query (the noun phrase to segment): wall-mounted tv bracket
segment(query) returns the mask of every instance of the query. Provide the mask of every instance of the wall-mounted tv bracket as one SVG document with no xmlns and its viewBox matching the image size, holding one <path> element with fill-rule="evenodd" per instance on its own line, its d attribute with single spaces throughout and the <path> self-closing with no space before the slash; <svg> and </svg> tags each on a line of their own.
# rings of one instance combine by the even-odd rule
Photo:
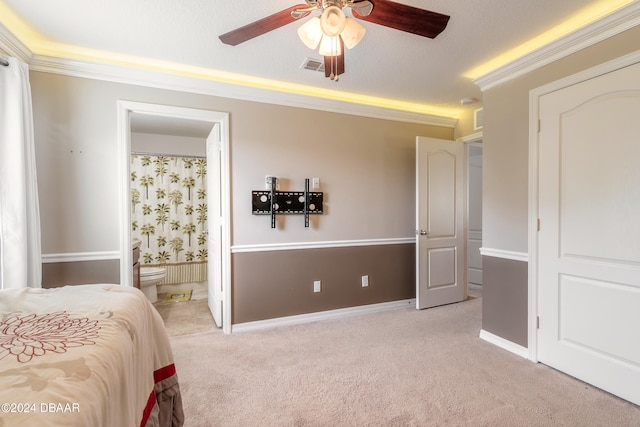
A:
<svg viewBox="0 0 640 427">
<path fill-rule="evenodd" d="M 304 192 L 283 191 L 276 191 L 277 185 L 277 177 L 271 177 L 271 186 L 270 190 L 262 191 L 252 191 L 252 213 L 255 215 L 271 215 L 271 228 L 276 228 L 276 214 L 303 214 L 305 218 L 305 227 L 309 228 L 309 215 L 314 214 L 323 214 L 323 192 L 309 192 L 309 178 L 305 179 L 305 188 Z"/>
</svg>

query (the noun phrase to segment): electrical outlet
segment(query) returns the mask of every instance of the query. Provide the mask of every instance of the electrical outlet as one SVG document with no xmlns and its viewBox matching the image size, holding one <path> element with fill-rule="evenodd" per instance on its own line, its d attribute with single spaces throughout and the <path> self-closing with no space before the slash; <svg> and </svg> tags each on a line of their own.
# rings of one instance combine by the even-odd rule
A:
<svg viewBox="0 0 640 427">
<path fill-rule="evenodd" d="M 369 276 L 367 275 L 363 275 L 361 278 L 361 283 L 362 287 L 368 287 L 369 285 Z"/>
<path fill-rule="evenodd" d="M 318 293 L 321 292 L 321 281 L 314 281 L 314 293 Z"/>
</svg>

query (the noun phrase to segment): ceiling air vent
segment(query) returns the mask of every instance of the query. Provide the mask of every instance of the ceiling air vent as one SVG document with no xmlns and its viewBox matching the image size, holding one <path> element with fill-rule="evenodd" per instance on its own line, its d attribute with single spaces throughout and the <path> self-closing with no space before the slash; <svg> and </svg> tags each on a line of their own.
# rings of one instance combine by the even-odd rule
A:
<svg viewBox="0 0 640 427">
<path fill-rule="evenodd" d="M 306 58 L 304 62 L 301 67 L 303 69 L 314 71 L 324 72 L 324 61 L 316 59 L 310 58 Z"/>
</svg>

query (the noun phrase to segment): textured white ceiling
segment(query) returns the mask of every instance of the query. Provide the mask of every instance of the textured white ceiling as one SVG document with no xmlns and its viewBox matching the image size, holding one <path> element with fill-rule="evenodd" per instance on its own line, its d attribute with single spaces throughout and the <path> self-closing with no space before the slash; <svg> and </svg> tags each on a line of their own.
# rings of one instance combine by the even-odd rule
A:
<svg viewBox="0 0 640 427">
<path fill-rule="evenodd" d="M 433 40 L 362 21 L 367 30 L 364 40 L 353 49 L 346 51 L 346 72 L 338 82 L 332 82 L 321 73 L 300 69 L 306 57 L 321 59 L 318 53 L 307 49 L 297 37 L 296 30 L 302 23 L 293 23 L 234 47 L 225 45 L 218 40 L 219 35 L 304 1 L 298 0 L 59 0 L 0 0 L 14 12 L 44 40 L 54 42 L 62 50 L 80 47 L 153 59 L 328 89 L 443 107 L 460 107 L 459 100 L 464 97 L 483 98 L 480 90 L 463 74 L 474 67 L 560 24 L 576 12 L 602 0 L 397 0 L 402 3 L 451 15 L 450 23 L 443 33 Z M 37 46 L 28 46 L 37 53 Z"/>
</svg>

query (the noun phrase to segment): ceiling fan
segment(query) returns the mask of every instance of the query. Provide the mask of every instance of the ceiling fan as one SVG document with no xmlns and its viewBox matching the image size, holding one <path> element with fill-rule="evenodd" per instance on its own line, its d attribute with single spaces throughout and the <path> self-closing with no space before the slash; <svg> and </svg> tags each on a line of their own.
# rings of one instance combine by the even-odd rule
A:
<svg viewBox="0 0 640 427">
<path fill-rule="evenodd" d="M 320 54 L 324 56 L 325 76 L 337 81 L 340 74 L 344 73 L 344 47 L 352 48 L 361 40 L 365 32 L 364 27 L 344 14 L 343 9 L 350 8 L 355 18 L 425 37 L 434 38 L 446 28 L 450 16 L 386 0 L 305 0 L 306 4 L 296 5 L 219 36 L 223 43 L 234 46 L 305 17 L 315 10 L 323 11 L 319 17 L 312 18 L 299 28 L 298 33 L 302 41 L 309 47 L 313 49 L 320 45 Z"/>
</svg>

